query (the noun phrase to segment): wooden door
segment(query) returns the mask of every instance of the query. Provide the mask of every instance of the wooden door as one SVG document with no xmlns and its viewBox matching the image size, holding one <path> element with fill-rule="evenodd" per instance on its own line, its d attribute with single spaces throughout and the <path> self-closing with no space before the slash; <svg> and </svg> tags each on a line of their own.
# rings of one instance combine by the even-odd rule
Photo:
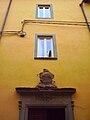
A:
<svg viewBox="0 0 90 120">
<path fill-rule="evenodd" d="M 28 120 L 47 120 L 47 114 L 45 109 L 29 109 L 28 114 Z"/>
<path fill-rule="evenodd" d="M 32 109 L 29 109 L 28 112 L 28 120 L 65 120 L 65 109 L 63 108 L 64 109 L 59 108 L 61 109 L 55 109 L 47 108 L 49 109 L 43 108 L 36 108 Z"/>
</svg>

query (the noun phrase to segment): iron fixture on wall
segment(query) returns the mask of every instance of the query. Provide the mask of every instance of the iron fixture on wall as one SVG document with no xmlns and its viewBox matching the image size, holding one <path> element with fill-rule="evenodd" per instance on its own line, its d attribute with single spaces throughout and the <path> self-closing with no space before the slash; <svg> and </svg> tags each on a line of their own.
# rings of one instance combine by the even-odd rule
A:
<svg viewBox="0 0 90 120">
<path fill-rule="evenodd" d="M 86 15 L 85 11 L 83 7 L 83 3 L 85 3 L 89 4 L 90 2 L 90 0 L 83 0 L 81 4 L 80 5 L 82 11 L 86 22 L 87 26 L 90 32 L 90 26 Z"/>
<path fill-rule="evenodd" d="M 26 32 L 25 32 L 21 30 L 19 31 L 3 31 L 3 34 L 8 35 L 6 34 L 13 35 L 17 35 L 21 37 L 22 37 L 26 36 Z"/>
<path fill-rule="evenodd" d="M 0 32 L 0 40 L 2 38 L 2 34 L 6 34 L 17 35 L 21 37 L 24 37 L 26 34 L 27 33 L 22 30 L 24 29 L 22 29 L 19 31 L 4 31 L 4 29 L 6 22 L 9 12 L 12 2 L 12 0 L 10 0 L 8 5 L 4 19 Z"/>
</svg>

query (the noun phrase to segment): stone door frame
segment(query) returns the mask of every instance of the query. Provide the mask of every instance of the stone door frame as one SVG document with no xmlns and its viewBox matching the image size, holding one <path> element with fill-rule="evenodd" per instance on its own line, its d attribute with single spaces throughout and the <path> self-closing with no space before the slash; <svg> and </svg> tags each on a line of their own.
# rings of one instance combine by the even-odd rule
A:
<svg viewBox="0 0 90 120">
<path fill-rule="evenodd" d="M 30 88 L 22 88 L 18 87 L 20 88 L 16 88 L 17 94 L 18 92 L 20 96 L 19 105 L 19 120 L 28 120 L 28 108 L 38 108 L 40 107 L 45 108 L 43 107 L 47 108 L 45 107 L 50 108 L 59 108 L 64 107 L 65 109 L 65 120 L 74 120 L 74 110 L 73 106 L 74 102 L 72 100 L 72 96 L 76 91 L 76 89 L 72 88 L 64 88 L 50 89 L 46 89 Z"/>
</svg>

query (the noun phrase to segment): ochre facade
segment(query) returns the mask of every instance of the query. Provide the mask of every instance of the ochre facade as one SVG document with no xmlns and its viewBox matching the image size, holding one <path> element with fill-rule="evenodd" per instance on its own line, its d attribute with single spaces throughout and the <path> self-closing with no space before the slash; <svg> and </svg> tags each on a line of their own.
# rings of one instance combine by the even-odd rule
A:
<svg viewBox="0 0 90 120">
<path fill-rule="evenodd" d="M 12 0 L 9 12 L 4 29 L 0 42 L 0 92 L 1 90 L 0 99 L 0 120 L 18 120 L 19 116 L 19 111 L 18 106 L 19 96 L 14 88 L 19 87 L 29 87 L 33 88 L 39 83 L 39 79 L 38 75 L 43 69 L 47 69 L 51 71 L 55 76 L 54 80 L 58 88 L 76 88 L 76 92 L 73 96 L 74 106 L 74 120 L 90 120 L 90 32 L 85 22 L 83 14 L 79 5 L 83 1 L 79 0 Z M 35 34 L 55 34 L 56 36 L 57 56 L 57 60 L 34 60 L 34 48 Z M 36 14 L 36 4 L 52 4 L 53 8 L 54 18 L 52 19 L 37 19 L 35 18 Z M 1 30 L 9 2 L 9 0 L 0 0 L 0 28 Z M 11 34 L 4 34 L 4 31 L 20 31 L 22 27 L 21 22 L 25 20 L 31 20 L 35 21 L 24 25 L 24 30 L 26 33 L 26 37 L 21 37 L 18 35 L 10 33 Z M 89 22 L 90 20 L 90 4 L 84 3 L 84 8 Z M 46 23 L 37 23 L 42 20 L 42 22 L 46 21 Z M 53 20 L 52 25 L 47 23 Z M 82 22 L 82 25 L 78 25 L 79 22 Z M 59 21 L 64 21 L 64 24 L 63 24 Z M 58 24 L 53 24 L 58 21 Z M 70 21 L 69 23 L 68 25 L 68 21 Z"/>
</svg>

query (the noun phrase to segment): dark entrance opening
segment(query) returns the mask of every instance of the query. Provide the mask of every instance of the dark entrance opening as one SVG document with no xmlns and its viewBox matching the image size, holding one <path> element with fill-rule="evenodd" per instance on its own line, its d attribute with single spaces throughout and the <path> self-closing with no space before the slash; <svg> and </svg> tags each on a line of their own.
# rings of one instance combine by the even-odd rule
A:
<svg viewBox="0 0 90 120">
<path fill-rule="evenodd" d="M 65 108 L 28 108 L 28 120 L 65 120 Z"/>
</svg>

